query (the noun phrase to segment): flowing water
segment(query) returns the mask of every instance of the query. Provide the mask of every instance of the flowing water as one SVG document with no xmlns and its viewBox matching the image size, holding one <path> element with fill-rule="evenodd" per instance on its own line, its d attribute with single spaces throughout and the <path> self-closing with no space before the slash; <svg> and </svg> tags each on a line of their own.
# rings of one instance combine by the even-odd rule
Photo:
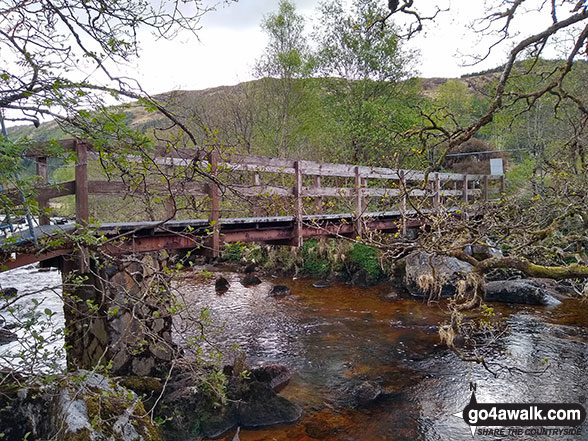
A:
<svg viewBox="0 0 588 441">
<path fill-rule="evenodd" d="M 304 407 L 304 416 L 298 423 L 258 430 L 240 430 L 240 440 L 472 440 L 469 427 L 453 414 L 462 411 L 470 397 L 470 382 L 477 384 L 477 402 L 584 402 L 588 391 L 588 305 L 576 300 L 565 300 L 561 306 L 551 308 L 494 304 L 497 322 L 507 324 L 503 337 L 485 351 L 489 366 L 496 377 L 482 366 L 463 362 L 439 343 L 438 326 L 446 317 L 442 307 L 408 299 L 394 299 L 388 287 L 362 289 L 341 284 L 322 289 L 312 288 L 313 280 L 274 279 L 250 288 L 242 286 L 237 273 L 225 273 L 232 286 L 222 296 L 215 293 L 213 281 L 191 283 L 187 279 L 181 288 L 191 308 L 209 307 L 217 322 L 226 322 L 226 328 L 214 339 L 229 348 L 232 343 L 238 343 L 251 364 L 280 363 L 289 366 L 295 373 L 290 383 L 280 394 Z M 351 404 L 351 390 L 366 380 L 379 384 L 386 393 L 385 398 L 359 410 Z M 291 288 L 292 296 L 279 298 L 267 296 L 272 284 L 284 284 Z M 556 439 L 588 440 L 588 428 L 585 422 L 582 435 Z M 555 439 L 548 436 L 524 435 L 505 439 Z M 502 438 L 476 435 L 476 439 L 486 440 Z"/>
<path fill-rule="evenodd" d="M 179 283 L 180 290 L 192 311 L 207 307 L 217 324 L 225 323 L 224 328 L 211 337 L 229 351 L 236 342 L 245 353 L 251 365 L 281 363 L 293 369 L 293 378 L 281 394 L 304 408 L 303 418 L 296 423 L 257 430 L 241 430 L 239 436 L 242 441 L 261 440 L 472 440 L 468 425 L 452 414 L 462 411 L 470 397 L 469 383 L 476 383 L 478 402 L 584 402 L 588 392 L 588 305 L 576 300 L 566 300 L 560 306 L 549 308 L 529 306 L 510 307 L 495 303 L 496 320 L 507 325 L 503 337 L 486 350 L 486 357 L 495 376 L 479 365 L 465 363 L 439 343 L 438 326 L 446 317 L 441 305 L 428 305 L 417 300 L 395 299 L 388 287 L 362 289 L 341 284 L 322 289 L 312 288 L 313 280 L 267 279 L 260 285 L 247 288 L 240 284 L 240 274 L 228 272 L 223 274 L 232 285 L 222 296 L 214 292 L 214 279 L 204 280 L 187 277 Z M 39 288 L 59 286 L 59 272 L 41 273 L 31 267 L 0 274 L 0 282 L 4 287 L 15 286 L 23 293 L 38 293 L 23 300 L 30 303 L 35 296 L 53 311 L 60 311 L 59 292 L 50 289 L 38 294 Z M 384 390 L 385 397 L 364 408 L 353 406 L 352 390 L 365 381 L 376 383 Z M 588 440 L 588 428 L 585 423 L 580 436 L 551 438 L 533 435 L 506 438 L 475 435 L 478 440 L 512 439 L 532 440 L 553 439 Z M 277 298 L 267 296 L 273 284 L 284 284 L 291 288 L 292 296 Z M 56 316 L 54 321 L 58 323 L 62 316 Z"/>
</svg>

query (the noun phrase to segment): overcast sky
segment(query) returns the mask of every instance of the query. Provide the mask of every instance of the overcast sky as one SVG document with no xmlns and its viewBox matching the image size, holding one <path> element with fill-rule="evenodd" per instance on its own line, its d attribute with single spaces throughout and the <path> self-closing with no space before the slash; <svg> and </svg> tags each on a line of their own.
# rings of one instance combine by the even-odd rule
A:
<svg viewBox="0 0 588 441">
<path fill-rule="evenodd" d="M 202 20 L 202 29 L 199 33 L 200 42 L 192 35 L 181 35 L 172 41 L 155 41 L 144 37 L 143 50 L 134 75 L 139 78 L 144 88 L 151 93 L 180 89 L 191 90 L 233 84 L 251 79 L 251 73 L 254 62 L 261 55 L 268 39 L 259 27 L 264 15 L 277 10 L 278 0 L 240 0 L 227 6 L 221 5 L 216 11 L 208 13 Z M 464 61 L 457 53 L 458 49 L 467 52 L 475 48 L 475 42 L 465 25 L 481 11 L 482 0 L 443 0 L 452 6 L 452 12 L 440 15 L 434 24 L 429 22 L 425 31 L 409 43 L 420 51 L 420 57 L 416 64 L 420 77 L 455 77 L 465 73 L 492 67 L 504 61 L 501 57 L 496 57 L 484 65 L 466 68 L 459 65 Z M 294 0 L 299 13 L 311 18 L 318 4 L 319 0 Z M 312 24 L 308 23 L 308 31 L 312 30 Z"/>
</svg>

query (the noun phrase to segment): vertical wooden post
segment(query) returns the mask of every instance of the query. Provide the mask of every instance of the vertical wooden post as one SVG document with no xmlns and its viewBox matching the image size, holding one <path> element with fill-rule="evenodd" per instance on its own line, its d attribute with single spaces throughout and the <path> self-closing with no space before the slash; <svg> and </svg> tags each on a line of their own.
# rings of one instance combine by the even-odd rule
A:
<svg viewBox="0 0 588 441">
<path fill-rule="evenodd" d="M 467 204 L 469 201 L 469 197 L 468 193 L 469 181 L 467 173 L 465 176 L 464 174 L 462 189 L 462 198 L 463 202 Z"/>
<path fill-rule="evenodd" d="M 165 201 L 165 208 L 166 212 L 165 215 L 167 220 L 171 220 L 175 218 L 177 209 L 177 203 L 176 199 L 178 196 L 177 194 L 173 194 L 171 191 L 170 193 Z M 173 167 L 167 167 L 166 169 L 167 173 L 170 177 L 173 177 Z"/>
<path fill-rule="evenodd" d="M 258 196 L 254 196 L 253 199 L 253 215 L 256 217 L 260 217 L 262 216 L 262 212 L 261 208 L 260 203 L 261 198 Z M 259 173 L 255 172 L 252 176 L 252 185 L 259 188 L 261 186 L 261 182 Z"/>
<path fill-rule="evenodd" d="M 88 223 L 89 217 L 88 181 L 87 162 L 87 145 L 84 143 L 76 141 L 75 144 L 75 149 L 77 157 L 77 162 L 75 168 L 75 189 L 76 211 L 76 222 L 81 225 Z"/>
<path fill-rule="evenodd" d="M 433 200 L 433 205 L 436 210 L 440 209 L 441 201 L 441 191 L 440 178 L 438 173 L 435 173 L 434 177 L 433 188 L 434 193 Z"/>
<path fill-rule="evenodd" d="M 75 140 L 75 148 L 77 159 L 75 167 L 75 190 L 76 212 L 76 223 L 82 225 L 87 225 L 89 221 L 89 197 L 87 163 L 87 144 Z M 78 268 L 80 273 L 84 274 L 89 271 L 90 264 L 87 248 L 81 247 L 79 251 Z"/>
<path fill-rule="evenodd" d="M 482 194 L 483 200 L 484 202 L 488 202 L 488 198 L 489 194 L 488 189 L 489 191 L 489 179 L 488 175 L 484 175 L 483 178 L 483 183 Z"/>
<path fill-rule="evenodd" d="M 354 208 L 355 214 L 355 228 L 357 236 L 361 237 L 362 233 L 361 217 L 363 210 L 363 206 L 362 181 L 359 170 L 357 165 L 354 170 L 355 172 L 355 186 L 354 190 L 355 196 L 355 204 Z"/>
<path fill-rule="evenodd" d="M 368 182 L 367 178 L 362 178 L 361 180 L 362 196 L 363 197 L 362 202 L 362 207 L 364 211 L 368 211 L 369 206 L 370 198 L 369 194 L 367 190 L 368 186 Z"/>
<path fill-rule="evenodd" d="M 38 157 L 36 164 L 36 172 L 40 179 L 40 183 L 44 185 L 48 183 L 47 157 Z M 47 209 L 49 207 L 48 200 L 44 198 L 39 198 L 37 202 L 38 202 L 39 209 L 41 212 L 39 220 L 39 225 L 49 225 L 50 221 L 49 217 L 44 213 Z"/>
<path fill-rule="evenodd" d="M 294 228 L 293 232 L 292 245 L 298 247 L 302 245 L 303 238 L 302 229 L 302 216 L 303 212 L 302 195 L 302 185 L 303 177 L 302 173 L 301 162 L 297 160 L 294 163 L 294 177 L 295 179 L 293 191 L 294 199 Z"/>
<path fill-rule="evenodd" d="M 220 244 L 219 203 L 218 184 L 212 179 L 208 185 L 209 207 L 209 218 L 208 216 L 209 223 L 212 227 L 212 236 L 209 245 L 210 249 L 209 254 L 211 257 L 216 258 L 220 256 Z M 213 178 L 217 178 L 218 152 L 212 151 L 208 156 L 210 167 L 210 173 Z"/>
<path fill-rule="evenodd" d="M 406 212 L 407 210 L 407 182 L 404 170 L 400 170 L 399 174 L 400 180 L 400 189 L 402 197 L 401 196 L 400 207 L 401 217 L 402 223 L 402 227 L 401 231 L 403 236 L 406 236 L 407 230 Z"/>
<path fill-rule="evenodd" d="M 315 197 L 315 208 L 316 214 L 321 214 L 323 210 L 323 206 L 322 205 L 323 201 L 323 197 L 317 196 L 319 197 Z M 317 174 L 314 178 L 313 184 L 313 188 L 318 189 L 322 188 L 321 187 L 321 176 Z"/>
<path fill-rule="evenodd" d="M 505 193 L 505 177 L 503 174 L 500 178 L 499 184 L 500 186 L 500 191 L 501 195 Z"/>
<path fill-rule="evenodd" d="M 166 220 L 171 220 L 175 218 L 176 212 L 176 206 L 175 197 L 177 197 L 173 195 L 169 195 L 165 202 L 166 216 Z"/>
</svg>

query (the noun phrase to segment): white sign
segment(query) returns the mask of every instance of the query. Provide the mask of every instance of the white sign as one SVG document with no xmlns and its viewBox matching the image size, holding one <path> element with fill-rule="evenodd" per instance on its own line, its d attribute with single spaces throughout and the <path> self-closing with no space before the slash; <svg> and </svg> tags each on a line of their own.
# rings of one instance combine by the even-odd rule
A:
<svg viewBox="0 0 588 441">
<path fill-rule="evenodd" d="M 490 174 L 493 175 L 502 175 L 504 174 L 503 167 L 503 162 L 502 158 L 492 158 L 494 159 L 490 159 Z"/>
</svg>

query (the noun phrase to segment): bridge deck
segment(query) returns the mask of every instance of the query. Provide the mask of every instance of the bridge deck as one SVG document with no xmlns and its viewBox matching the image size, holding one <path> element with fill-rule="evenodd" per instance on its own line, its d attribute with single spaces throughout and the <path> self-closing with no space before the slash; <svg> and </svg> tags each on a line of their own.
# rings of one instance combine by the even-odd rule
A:
<svg viewBox="0 0 588 441">
<path fill-rule="evenodd" d="M 167 249 L 192 249 L 200 247 L 206 248 L 206 240 L 209 235 L 210 223 L 205 219 L 190 219 L 185 220 L 126 222 L 104 223 L 97 227 L 97 233 L 112 238 L 120 236 L 125 239 L 124 245 L 110 245 L 105 251 L 115 254 L 123 254 L 131 252 L 146 252 Z M 220 220 L 219 225 L 221 239 L 224 243 L 247 242 L 257 242 L 273 244 L 289 244 L 293 238 L 297 219 L 293 216 L 274 216 L 270 217 L 236 218 L 224 218 Z M 303 237 L 348 236 L 354 234 L 354 213 L 340 213 L 336 214 L 304 215 L 302 233 Z M 361 219 L 373 228 L 383 231 L 398 231 L 399 221 L 402 217 L 400 211 L 365 212 Z M 43 254 L 17 254 L 15 258 L 6 260 L 2 266 L 2 270 L 11 269 L 32 263 L 55 258 L 70 253 L 70 249 L 62 249 Z M 64 233 L 74 233 L 76 229 L 74 222 L 60 225 L 47 225 L 36 227 L 34 231 L 36 238 L 40 240 Z M 9 238 L 0 239 L 0 247 L 10 244 L 25 247 L 33 242 L 28 230 L 13 235 Z M 411 210 L 405 213 L 406 222 L 411 226 L 421 225 L 422 221 L 416 218 L 418 212 Z"/>
</svg>

